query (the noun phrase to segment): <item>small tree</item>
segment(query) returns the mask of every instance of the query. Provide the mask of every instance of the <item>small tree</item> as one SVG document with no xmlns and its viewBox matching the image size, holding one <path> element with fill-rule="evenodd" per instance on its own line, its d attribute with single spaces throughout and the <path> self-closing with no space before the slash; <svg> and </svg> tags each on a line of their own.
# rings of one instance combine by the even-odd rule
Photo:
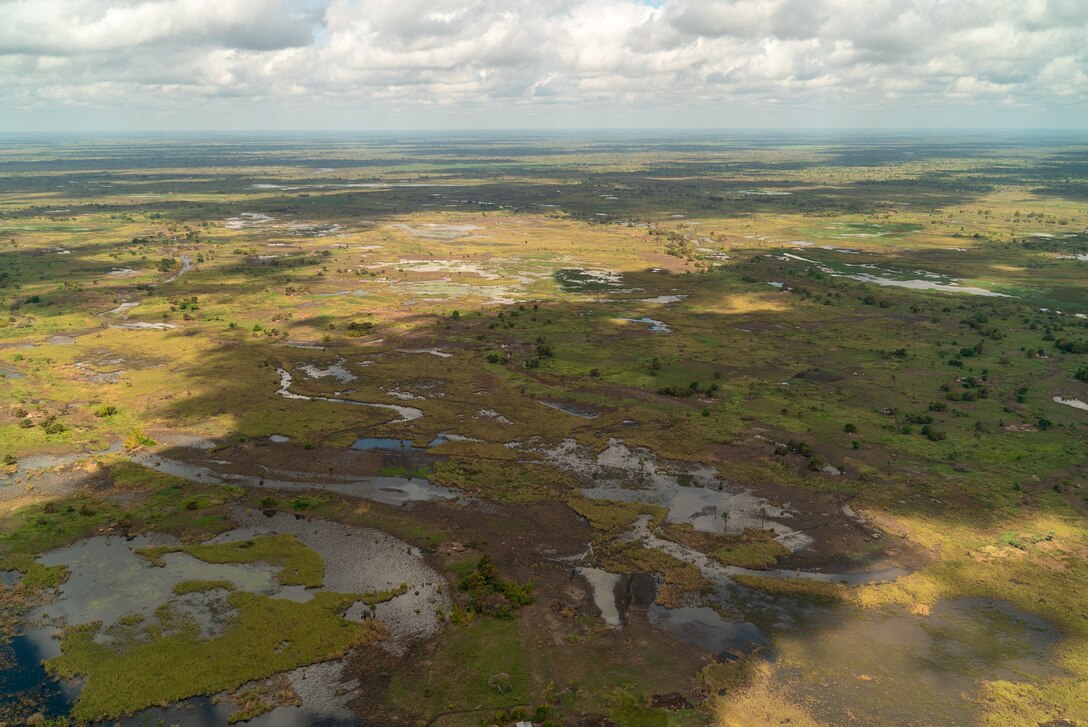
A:
<svg viewBox="0 0 1088 727">
<path fill-rule="evenodd" d="M 489 686 L 495 689 L 501 694 L 507 693 L 511 687 L 510 683 L 511 679 L 509 673 L 501 672 L 490 677 L 488 682 Z"/>
</svg>

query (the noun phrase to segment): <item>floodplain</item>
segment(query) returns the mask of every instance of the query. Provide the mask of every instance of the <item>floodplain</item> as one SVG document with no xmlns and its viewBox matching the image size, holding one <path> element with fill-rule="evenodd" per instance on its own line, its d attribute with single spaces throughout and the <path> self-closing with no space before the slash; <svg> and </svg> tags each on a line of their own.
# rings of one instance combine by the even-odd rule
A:
<svg viewBox="0 0 1088 727">
<path fill-rule="evenodd" d="M 0 153 L 0 723 L 499 725 L 1031 725 L 1088 725 L 1088 140 L 1072 134 L 751 134 L 621 133 L 278 137 L 3 138 Z"/>
</svg>

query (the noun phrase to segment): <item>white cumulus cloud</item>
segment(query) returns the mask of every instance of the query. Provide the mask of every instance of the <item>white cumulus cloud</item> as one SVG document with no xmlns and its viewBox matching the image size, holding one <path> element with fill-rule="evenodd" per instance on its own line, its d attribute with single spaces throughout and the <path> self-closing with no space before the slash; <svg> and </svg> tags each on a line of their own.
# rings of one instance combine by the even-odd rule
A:
<svg viewBox="0 0 1088 727">
<path fill-rule="evenodd" d="M 204 127 L 281 117 L 293 124 L 315 123 L 315 116 L 343 127 L 413 117 L 426 126 L 467 119 L 480 123 L 527 123 L 544 118 L 578 124 L 758 125 L 764 110 L 789 108 L 798 123 L 835 119 L 905 119 L 933 108 L 964 124 L 993 122 L 995 111 L 1067 125 L 1088 117 L 1088 3 L 1081 0 L 671 0 L 654 4 L 629 0 L 0 0 L 0 88 L 9 110 L 0 112 L 0 128 L 24 128 L 40 118 L 77 125 L 81 114 L 100 120 L 135 118 L 147 123 Z"/>
</svg>

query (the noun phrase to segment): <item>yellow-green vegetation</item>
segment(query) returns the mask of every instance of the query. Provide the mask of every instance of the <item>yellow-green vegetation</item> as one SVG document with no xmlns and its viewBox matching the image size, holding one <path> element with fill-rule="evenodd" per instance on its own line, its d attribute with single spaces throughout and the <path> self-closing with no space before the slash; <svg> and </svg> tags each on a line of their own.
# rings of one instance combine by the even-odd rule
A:
<svg viewBox="0 0 1088 727">
<path fill-rule="evenodd" d="M 300 585 L 312 588 L 320 587 L 324 580 L 325 565 L 321 558 L 316 552 L 300 543 L 295 536 L 286 534 L 260 536 L 249 540 L 199 544 L 186 546 L 152 546 L 136 551 L 157 566 L 165 566 L 163 555 L 170 553 L 182 552 L 209 563 L 248 563 L 263 562 L 280 568 L 276 578 L 283 586 Z"/>
<path fill-rule="evenodd" d="M 64 565 L 44 566 L 34 561 L 33 555 L 25 554 L 15 554 L 0 558 L 0 571 L 17 571 L 22 575 L 15 584 L 9 585 L 0 584 L 0 642 L 19 630 L 20 621 L 27 610 L 49 598 L 49 590 L 63 584 L 69 578 L 69 571 Z"/>
<path fill-rule="evenodd" d="M 302 702 L 286 676 L 281 675 L 244 689 L 240 690 L 231 696 L 231 700 L 237 705 L 237 709 L 229 715 L 228 720 L 231 724 L 248 721 L 259 715 L 281 706 L 300 706 Z"/>
<path fill-rule="evenodd" d="M 345 620 L 341 615 L 356 599 L 355 595 L 319 592 L 304 604 L 242 592 L 231 593 L 227 602 L 239 612 L 234 622 L 215 638 L 203 641 L 195 624 L 183 622 L 176 630 L 119 651 L 95 641 L 98 624 L 74 626 L 65 631 L 61 642 L 62 654 L 46 663 L 48 671 L 63 678 L 84 677 L 85 683 L 73 711 L 73 718 L 88 720 L 113 719 L 149 706 L 237 688 L 248 681 L 265 678 L 296 667 L 341 656 L 349 649 L 383 638 L 383 626 L 373 621 L 358 623 Z"/>
<path fill-rule="evenodd" d="M 712 533 L 697 531 L 688 523 L 670 523 L 662 527 L 662 534 L 669 539 L 705 553 L 721 564 L 757 569 L 771 568 L 779 558 L 789 554 L 789 550 L 774 539 L 775 533 L 771 531 L 748 528 L 740 535 Z"/>
<path fill-rule="evenodd" d="M 46 566 L 37 563 L 31 555 L 24 553 L 19 553 L 6 556 L 0 559 L 0 571 L 16 571 L 22 574 L 18 584 L 24 588 L 34 591 L 51 588 L 61 585 L 67 580 L 69 573 L 64 565 Z"/>
<path fill-rule="evenodd" d="M 507 503 L 528 502 L 555 499 L 574 487 L 572 478 L 552 468 L 534 464 L 498 460 L 478 459 L 468 460 L 459 457 L 437 463 L 430 478 L 433 482 L 456 488 L 465 492 L 498 502 Z"/>
<path fill-rule="evenodd" d="M 581 516 L 587 519 L 592 527 L 606 537 L 615 537 L 630 529 L 642 515 L 649 515 L 651 519 L 651 527 L 655 527 L 664 521 L 667 511 L 665 507 L 640 503 L 598 499 L 579 496 L 572 496 L 566 499 L 567 505 Z"/>
<path fill-rule="evenodd" d="M 685 594 L 697 594 L 708 588 L 709 583 L 696 566 L 685 562 L 659 550 L 632 543 L 613 542 L 599 549 L 598 558 L 602 567 L 612 572 L 621 573 L 630 573 L 638 571 L 646 571 L 660 574 L 665 582 L 658 592 L 657 603 L 671 608 L 677 606 Z"/>
<path fill-rule="evenodd" d="M 818 602 L 831 604 L 856 602 L 856 591 L 841 583 L 804 579 L 785 579 L 743 574 L 738 574 L 732 577 L 738 583 L 747 587 L 776 595 L 801 598 Z"/>
<path fill-rule="evenodd" d="M 105 480 L 109 487 L 80 491 L 71 495 L 22 507 L 5 517 L 0 532 L 0 552 L 15 554 L 36 554 L 68 544 L 106 528 L 129 534 L 151 531 L 173 534 L 184 540 L 206 538 L 231 528 L 228 505 L 238 499 L 241 490 L 233 487 L 200 485 L 122 460 L 108 460 L 93 466 L 93 470 Z"/>
<path fill-rule="evenodd" d="M 408 584 L 402 584 L 394 589 L 390 589 L 383 591 L 368 592 L 358 596 L 358 601 L 366 605 L 375 605 L 389 601 L 398 596 L 402 595 L 408 591 Z"/>
<path fill-rule="evenodd" d="M 715 723 L 724 727 L 748 727 L 756 725 L 790 724 L 799 727 L 829 727 L 826 723 L 813 717 L 805 708 L 788 700 L 778 693 L 772 681 L 773 666 L 763 661 L 751 659 L 742 661 L 743 669 L 733 665 L 715 664 L 707 667 L 699 674 L 705 689 L 714 696 L 725 693 L 724 697 L 711 697 L 711 709 Z"/>
<path fill-rule="evenodd" d="M 174 585 L 173 590 L 174 595 L 183 595 L 191 593 L 204 592 L 217 589 L 234 590 L 235 586 L 231 581 L 223 579 L 211 579 L 207 580 L 190 580 L 182 581 Z"/>
</svg>

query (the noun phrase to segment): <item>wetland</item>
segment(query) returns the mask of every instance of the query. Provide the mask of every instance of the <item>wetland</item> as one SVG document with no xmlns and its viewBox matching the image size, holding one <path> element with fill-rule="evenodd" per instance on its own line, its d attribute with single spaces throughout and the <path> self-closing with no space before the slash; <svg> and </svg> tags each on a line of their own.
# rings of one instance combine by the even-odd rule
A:
<svg viewBox="0 0 1088 727">
<path fill-rule="evenodd" d="M 90 136 L 58 146 L 3 139 L 0 195 L 0 724 L 228 725 L 555 725 L 1070 726 L 1088 725 L 1088 294 L 1085 273 L 1084 139 L 1076 135 L 657 134 L 642 139 L 476 136 L 303 139 L 136 139 L 124 146 Z"/>
</svg>

